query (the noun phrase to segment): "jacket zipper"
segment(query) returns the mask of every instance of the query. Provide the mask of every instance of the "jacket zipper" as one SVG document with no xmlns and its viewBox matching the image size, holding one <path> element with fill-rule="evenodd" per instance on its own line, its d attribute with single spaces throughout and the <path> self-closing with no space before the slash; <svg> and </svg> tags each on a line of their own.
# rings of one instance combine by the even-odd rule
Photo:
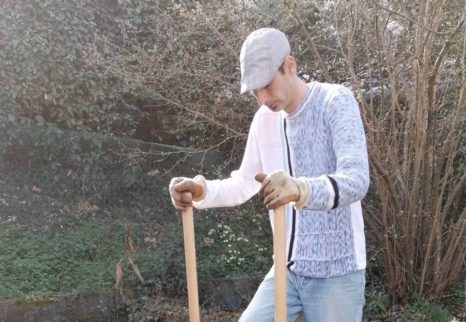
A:
<svg viewBox="0 0 466 322">
<path fill-rule="evenodd" d="M 296 215 L 296 211 L 293 207 L 292 210 L 292 228 L 289 247 L 288 256 L 288 261 L 287 268 L 289 268 L 295 263 L 291 261 L 294 242 L 295 235 Z M 293 172 L 291 163 L 290 152 L 289 144 L 287 135 L 286 130 L 286 119 L 284 119 L 284 131 L 286 144 L 287 152 L 288 165 L 289 167 L 290 175 L 293 176 Z"/>
</svg>

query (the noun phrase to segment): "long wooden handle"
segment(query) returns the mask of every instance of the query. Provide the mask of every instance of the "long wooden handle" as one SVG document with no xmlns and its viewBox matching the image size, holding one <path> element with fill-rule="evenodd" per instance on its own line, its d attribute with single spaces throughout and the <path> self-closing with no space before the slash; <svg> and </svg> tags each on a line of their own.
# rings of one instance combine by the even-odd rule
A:
<svg viewBox="0 0 466 322">
<path fill-rule="evenodd" d="M 191 207 L 182 212 L 182 213 L 185 255 L 186 267 L 189 311 L 189 322 L 200 322 L 197 278 L 196 257 L 194 231 L 193 209 Z"/>
<path fill-rule="evenodd" d="M 287 304 L 286 293 L 287 289 L 286 284 L 287 279 L 286 274 L 286 219 L 284 205 L 274 210 L 274 267 L 275 289 L 275 322 L 286 322 L 287 316 Z"/>
</svg>

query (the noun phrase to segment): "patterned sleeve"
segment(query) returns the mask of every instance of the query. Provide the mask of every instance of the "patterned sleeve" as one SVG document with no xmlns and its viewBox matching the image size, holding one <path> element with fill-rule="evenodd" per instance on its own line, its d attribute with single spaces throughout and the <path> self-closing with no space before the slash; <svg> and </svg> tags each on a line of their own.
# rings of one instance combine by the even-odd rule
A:
<svg viewBox="0 0 466 322">
<path fill-rule="evenodd" d="M 366 195 L 369 185 L 369 171 L 366 141 L 365 135 L 358 104 L 351 90 L 342 87 L 329 99 L 325 115 L 325 121 L 332 137 L 332 145 L 336 160 L 336 171 L 320 177 L 307 179 L 310 195 L 305 208 L 316 210 L 329 210 L 341 206 L 347 206 L 361 199 Z"/>
</svg>

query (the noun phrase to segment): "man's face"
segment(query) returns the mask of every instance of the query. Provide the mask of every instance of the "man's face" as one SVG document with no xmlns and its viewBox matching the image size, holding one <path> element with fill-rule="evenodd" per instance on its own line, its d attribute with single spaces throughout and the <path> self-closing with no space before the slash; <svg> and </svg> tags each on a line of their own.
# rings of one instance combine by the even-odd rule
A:
<svg viewBox="0 0 466 322">
<path fill-rule="evenodd" d="M 291 70 L 287 69 L 285 63 L 284 70 L 284 74 L 279 70 L 276 72 L 271 82 L 266 86 L 262 88 L 255 90 L 251 93 L 255 96 L 260 106 L 261 105 L 266 105 L 270 109 L 275 112 L 282 110 L 284 110 L 288 113 L 290 113 L 290 106 L 292 95 L 293 75 Z"/>
</svg>

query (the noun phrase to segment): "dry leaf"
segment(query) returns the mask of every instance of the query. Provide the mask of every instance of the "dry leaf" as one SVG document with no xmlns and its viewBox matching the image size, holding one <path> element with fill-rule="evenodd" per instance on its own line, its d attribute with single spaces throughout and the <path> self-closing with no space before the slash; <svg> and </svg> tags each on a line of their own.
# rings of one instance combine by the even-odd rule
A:
<svg viewBox="0 0 466 322">
<path fill-rule="evenodd" d="M 144 281 L 144 280 L 138 268 L 134 263 L 130 257 L 128 257 L 129 262 L 133 270 L 141 283 L 145 282 Z"/>
<path fill-rule="evenodd" d="M 132 237 L 132 229 L 130 224 L 124 238 L 125 245 L 128 250 L 130 253 L 134 253 L 135 252 L 134 243 Z"/>
<path fill-rule="evenodd" d="M 115 280 L 116 280 L 114 288 L 119 288 L 121 280 L 122 280 L 123 275 L 123 271 L 121 265 L 121 261 L 123 260 L 120 260 L 116 265 L 115 276 Z"/>
</svg>

